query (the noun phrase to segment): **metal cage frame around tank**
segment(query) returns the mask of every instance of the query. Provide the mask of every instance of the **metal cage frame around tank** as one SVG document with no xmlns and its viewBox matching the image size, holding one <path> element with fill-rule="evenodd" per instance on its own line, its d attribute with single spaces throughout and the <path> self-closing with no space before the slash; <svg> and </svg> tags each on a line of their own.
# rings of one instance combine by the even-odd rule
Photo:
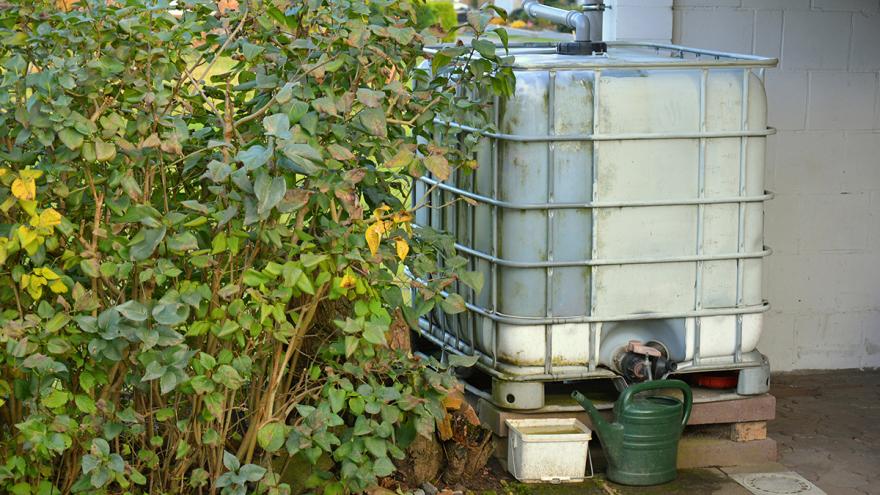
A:
<svg viewBox="0 0 880 495">
<path fill-rule="evenodd" d="M 658 54 L 667 50 L 674 62 L 642 61 L 575 61 L 563 67 L 535 64 L 525 67 L 511 66 L 516 70 L 547 70 L 551 79 L 548 110 L 548 136 L 529 136 L 486 131 L 458 123 L 436 120 L 439 124 L 481 134 L 491 142 L 492 194 L 497 197 L 499 190 L 499 162 L 498 141 L 515 142 L 547 143 L 548 163 L 553 165 L 555 142 L 592 142 L 592 201 L 584 203 L 553 203 L 553 166 L 548 167 L 548 203 L 517 203 L 479 194 L 447 184 L 428 175 L 417 178 L 429 188 L 428 206 L 447 203 L 446 195 L 488 205 L 491 209 L 491 252 L 486 253 L 456 242 L 456 250 L 467 255 L 470 269 L 474 270 L 477 257 L 490 263 L 491 308 L 483 308 L 473 303 L 476 294 L 469 288 L 470 300 L 465 302 L 467 310 L 493 320 L 491 355 L 478 350 L 475 343 L 476 319 L 472 317 L 468 330 L 468 340 L 462 339 L 460 321 L 450 326 L 445 320 L 450 317 L 458 319 L 459 315 L 438 314 L 439 322 L 424 317 L 421 322 L 423 336 L 446 352 L 478 357 L 477 366 L 494 378 L 513 382 L 570 380 L 616 376 L 612 371 L 597 368 L 600 351 L 598 325 L 607 322 L 695 317 L 693 360 L 679 364 L 680 371 L 703 371 L 761 366 L 762 360 L 756 351 L 742 355 L 742 315 L 766 312 L 770 306 L 766 300 L 756 305 L 743 305 L 743 260 L 766 257 L 772 252 L 768 247 L 756 252 L 745 252 L 745 207 L 747 203 L 763 202 L 772 198 L 772 192 L 750 196 L 746 196 L 746 153 L 749 137 L 765 137 L 775 133 L 775 129 L 748 130 L 749 76 L 754 73 L 763 83 L 765 69 L 774 67 L 779 61 L 775 58 L 745 55 L 666 44 L 627 42 L 608 42 L 608 48 L 651 48 Z M 498 267 L 545 268 L 547 280 L 552 280 L 554 267 L 668 263 L 696 262 L 694 310 L 679 312 L 629 314 L 599 317 L 592 314 L 596 304 L 595 276 L 590 276 L 590 316 L 558 317 L 552 315 L 550 301 L 545 300 L 545 317 L 520 317 L 498 312 Z M 592 133 L 586 134 L 555 134 L 554 78 L 557 72 L 584 69 L 595 71 L 593 101 L 599 101 L 599 82 L 603 71 L 622 69 L 700 70 L 699 101 L 699 132 L 598 134 L 599 104 L 593 105 Z M 603 141 L 652 140 L 659 139 L 699 139 L 698 164 L 698 197 L 650 201 L 598 201 L 597 144 Z M 670 206 L 697 205 L 696 246 L 692 256 L 597 259 L 597 211 L 604 208 Z M 545 210 L 547 217 L 548 250 L 545 261 L 524 262 L 503 259 L 498 256 L 498 214 L 501 209 L 526 210 Z M 543 325 L 545 346 L 543 373 L 509 374 L 498 370 L 498 323 L 518 325 Z M 707 132 L 706 89 L 709 72 L 718 69 L 741 69 L 743 74 L 741 114 L 738 131 Z M 706 140 L 712 138 L 739 138 L 739 194 L 731 197 L 705 198 Z M 591 210 L 591 259 L 572 261 L 553 261 L 552 240 L 554 211 L 563 209 Z M 589 323 L 590 356 L 586 371 L 554 371 L 551 325 L 563 323 Z M 710 204 L 738 204 L 737 252 L 708 255 L 703 252 L 704 207 Z M 700 362 L 700 316 L 736 316 L 736 349 L 732 363 Z M 736 260 L 736 306 L 713 309 L 703 309 L 701 298 L 702 262 L 717 260 Z M 510 47 L 525 49 L 521 54 L 555 53 L 555 44 L 526 43 Z M 474 239 L 476 206 L 467 204 L 471 232 L 469 238 Z M 452 225 L 441 226 L 458 238 L 458 225 L 454 215 Z M 494 103 L 494 127 L 498 129 L 500 112 L 497 96 Z M 442 340 L 432 333 L 434 327 L 440 327 L 444 334 Z M 544 299 L 551 298 L 551 290 L 546 290 Z M 459 183 L 457 170 L 452 183 Z M 420 199 L 413 194 L 413 205 Z"/>
</svg>

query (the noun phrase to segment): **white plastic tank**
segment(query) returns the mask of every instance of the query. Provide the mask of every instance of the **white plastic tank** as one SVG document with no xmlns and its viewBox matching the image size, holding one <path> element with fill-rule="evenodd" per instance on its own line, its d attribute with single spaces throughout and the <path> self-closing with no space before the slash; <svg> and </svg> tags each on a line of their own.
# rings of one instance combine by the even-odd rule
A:
<svg viewBox="0 0 880 495">
<path fill-rule="evenodd" d="M 416 183 L 416 202 L 436 183 L 429 201 L 436 206 L 464 196 L 451 207 L 419 211 L 416 223 L 452 232 L 471 269 L 483 272 L 486 284 L 479 295 L 462 286 L 455 288 L 469 303 L 467 313 L 451 316 L 436 312 L 422 322 L 425 336 L 451 352 L 479 355 L 481 367 L 497 381 L 496 404 L 511 407 L 541 407 L 543 400 L 519 399 L 502 387 L 522 387 L 528 383 L 597 377 L 622 372 L 618 358 L 631 339 L 653 346 L 681 372 L 748 368 L 765 364 L 756 347 L 762 328 L 762 313 L 769 308 L 761 294 L 762 260 L 770 251 L 763 244 L 763 202 L 770 198 L 763 185 L 767 129 L 763 69 L 774 66 L 777 60 L 664 45 L 609 43 L 608 53 L 598 55 L 559 55 L 552 48 L 528 47 L 512 49 L 517 87 L 512 98 L 494 103 L 497 132 L 486 132 L 477 157 L 479 167 L 472 173 L 460 172 L 444 183 L 427 176 Z"/>
</svg>

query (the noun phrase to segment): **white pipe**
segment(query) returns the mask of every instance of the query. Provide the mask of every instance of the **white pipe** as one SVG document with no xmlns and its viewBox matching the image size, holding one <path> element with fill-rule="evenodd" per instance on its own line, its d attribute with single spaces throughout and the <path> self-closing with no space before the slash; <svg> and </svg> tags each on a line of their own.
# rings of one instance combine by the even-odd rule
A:
<svg viewBox="0 0 880 495">
<path fill-rule="evenodd" d="M 571 11 L 541 4 L 538 0 L 524 0 L 522 7 L 529 16 L 550 21 L 554 23 L 566 26 L 575 29 L 575 41 L 590 41 L 590 24 L 587 14 L 583 12 Z"/>
</svg>

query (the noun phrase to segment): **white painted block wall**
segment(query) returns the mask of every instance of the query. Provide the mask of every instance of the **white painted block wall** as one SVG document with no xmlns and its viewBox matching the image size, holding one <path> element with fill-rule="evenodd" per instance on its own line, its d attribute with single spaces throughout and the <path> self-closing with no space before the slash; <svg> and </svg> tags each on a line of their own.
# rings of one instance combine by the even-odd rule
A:
<svg viewBox="0 0 880 495">
<path fill-rule="evenodd" d="M 765 293 L 772 305 L 759 346 L 769 356 L 774 370 L 880 367 L 880 0 L 673 0 L 672 41 L 677 44 L 779 57 L 780 67 L 767 73 L 766 87 L 769 104 L 769 123 L 780 131 L 769 139 L 766 186 L 777 194 L 765 207 L 765 242 L 775 250 L 764 270 Z"/>
</svg>

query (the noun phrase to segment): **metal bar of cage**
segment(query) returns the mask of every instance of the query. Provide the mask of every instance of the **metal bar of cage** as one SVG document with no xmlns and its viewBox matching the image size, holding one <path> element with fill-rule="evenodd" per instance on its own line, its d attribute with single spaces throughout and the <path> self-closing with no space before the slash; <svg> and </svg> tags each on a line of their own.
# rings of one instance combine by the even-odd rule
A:
<svg viewBox="0 0 880 495">
<path fill-rule="evenodd" d="M 548 71 L 548 131 L 550 135 L 555 134 L 556 102 L 556 71 Z M 551 141 L 547 143 L 547 169 L 548 173 L 547 182 L 547 203 L 553 203 L 554 197 L 555 143 Z M 545 373 L 552 374 L 552 369 L 553 346 L 552 337 L 552 325 L 544 325 L 544 347 L 545 351 L 544 364 Z M 546 261 L 553 262 L 553 248 L 554 244 L 553 231 L 554 210 L 549 209 L 545 211 L 546 219 Z M 553 265 L 548 265 L 545 269 L 546 276 L 545 283 L 545 317 L 552 318 L 552 305 Z"/>
<path fill-rule="evenodd" d="M 481 195 L 447 184 L 427 176 L 421 176 L 417 180 L 474 201 L 499 207 L 499 208 L 516 210 L 573 209 L 640 207 L 675 206 L 717 204 L 733 204 L 743 202 L 763 202 L 773 198 L 773 193 L 768 191 L 763 195 L 751 196 L 737 196 L 710 198 L 703 197 L 662 200 L 625 201 L 613 201 L 578 203 L 567 202 L 563 203 L 550 202 L 546 203 L 517 203 L 499 200 L 495 198 Z"/>
<path fill-rule="evenodd" d="M 574 267 L 620 265 L 631 264 L 652 264 L 709 261 L 736 260 L 767 257 L 773 252 L 768 247 L 761 251 L 748 252 L 740 251 L 733 253 L 690 255 L 645 258 L 594 259 L 566 261 L 562 260 L 550 261 L 514 261 L 493 256 L 460 244 L 455 243 L 456 249 L 466 254 L 480 258 L 503 267 L 516 268 Z"/>
<path fill-rule="evenodd" d="M 565 141 L 569 142 L 580 141 L 606 141 L 639 140 L 689 139 L 712 138 L 761 137 L 772 135 L 776 133 L 776 129 L 771 127 L 761 130 L 718 131 L 712 132 L 705 131 L 699 132 L 672 132 L 600 134 L 594 131 L 588 134 L 534 135 L 522 135 L 494 132 L 455 122 L 451 122 L 436 118 L 433 123 L 462 130 L 468 132 L 474 132 L 498 140 L 513 142 L 534 142 Z"/>
<path fill-rule="evenodd" d="M 602 73 L 599 69 L 594 72 L 593 86 L 592 123 L 591 133 L 594 137 L 598 133 L 599 125 L 600 85 Z M 592 139 L 591 146 L 591 177 L 591 203 L 599 203 L 598 192 L 598 141 Z M 589 350 L 592 354 L 589 365 L 591 371 L 595 371 L 599 357 L 599 347 L 598 343 L 601 337 L 600 333 L 602 328 L 600 323 L 590 323 L 589 327 L 590 333 Z M 591 209 L 590 213 L 591 223 L 590 227 L 591 235 L 591 262 L 598 258 L 598 248 L 597 209 Z M 589 279 L 590 299 L 589 316 L 594 316 L 597 299 L 596 281 L 596 274 L 594 269 L 590 268 Z"/>
<path fill-rule="evenodd" d="M 492 192 L 493 196 L 498 196 L 500 179 L 499 174 L 499 147 L 492 142 Z M 498 271 L 497 264 L 490 263 L 492 292 L 491 307 L 493 312 L 497 312 L 498 308 Z M 493 205 L 492 210 L 492 230 L 491 251 L 493 256 L 498 256 L 498 207 Z M 492 356 L 493 366 L 497 365 L 498 330 L 497 325 L 492 325 Z M 499 125 L 500 113 L 500 98 L 496 96 L 494 99 L 493 112 L 493 123 L 496 129 Z"/>
<path fill-rule="evenodd" d="M 700 133 L 705 133 L 707 129 L 706 114 L 708 69 L 703 69 L 700 74 L 699 105 L 699 117 Z M 699 139 L 698 162 L 698 198 L 705 199 L 705 193 L 706 137 Z M 704 218 L 705 214 L 705 205 L 701 203 L 697 205 L 696 246 L 696 256 L 703 255 Z M 699 259 L 695 264 L 695 281 L 694 310 L 702 309 L 703 261 Z M 700 339 L 701 323 L 700 319 L 694 319 L 694 325 L 695 331 L 693 340 L 694 344 L 693 360 L 698 363 L 700 359 L 701 345 Z"/>
</svg>

